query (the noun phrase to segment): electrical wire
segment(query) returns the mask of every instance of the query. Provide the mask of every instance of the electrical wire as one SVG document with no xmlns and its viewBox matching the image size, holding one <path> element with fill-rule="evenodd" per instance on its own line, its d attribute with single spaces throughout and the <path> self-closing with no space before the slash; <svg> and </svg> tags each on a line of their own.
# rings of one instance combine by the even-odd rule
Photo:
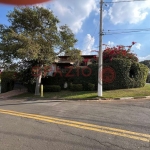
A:
<svg viewBox="0 0 150 150">
<path fill-rule="evenodd" d="M 102 33 L 105 35 L 108 35 L 117 34 L 130 33 L 134 33 L 132 32 L 136 33 L 137 32 L 150 31 L 150 29 L 143 29 L 141 30 L 137 30 L 127 31 L 117 32 L 113 32 L 107 31 Z"/>
<path fill-rule="evenodd" d="M 131 31 L 129 30 L 133 31 L 137 31 L 150 30 L 150 28 L 145 28 L 143 29 L 119 29 L 107 30 L 108 32 L 112 31 L 110 32 L 116 31 L 123 30 L 127 30 Z"/>
<path fill-rule="evenodd" d="M 147 0 L 136 0 L 130 1 L 126 0 L 128 1 L 121 1 L 109 2 L 107 1 L 102 3 L 116 3 L 129 2 L 136 2 L 149 1 Z"/>
<path fill-rule="evenodd" d="M 120 34 L 126 34 L 135 33 L 144 32 L 142 31 L 131 31 L 127 32 L 113 32 L 111 33 L 107 32 L 103 32 L 103 35 L 107 35 Z M 150 31 L 150 30 L 147 30 L 147 31 L 142 34 L 146 33 L 145 34 L 149 31 Z"/>
<path fill-rule="evenodd" d="M 136 33 L 146 31 L 148 31 L 146 32 L 150 31 L 150 28 L 145 28 L 147 29 L 123 29 L 109 30 L 107 32 L 103 32 L 103 35 L 108 35 L 121 34 L 125 34 Z M 115 3 L 130 2 L 136 2 L 149 1 L 147 0 L 136 0 L 130 1 L 132 0 L 128 1 L 130 0 L 124 0 L 122 1 L 117 1 L 113 2 L 105 1 L 102 3 Z M 97 29 L 97 27 L 96 27 L 94 32 L 94 36 L 91 37 L 94 37 L 95 35 L 95 33 Z M 86 43 L 90 42 L 88 41 L 86 42 L 84 43 Z M 120 31 L 123 30 L 125 31 Z M 84 51 L 86 51 L 85 49 Z"/>
</svg>

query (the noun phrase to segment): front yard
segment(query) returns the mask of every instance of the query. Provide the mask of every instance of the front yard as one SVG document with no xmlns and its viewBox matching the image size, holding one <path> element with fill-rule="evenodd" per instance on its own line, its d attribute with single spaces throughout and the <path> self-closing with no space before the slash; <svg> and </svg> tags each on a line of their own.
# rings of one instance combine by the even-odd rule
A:
<svg viewBox="0 0 150 150">
<path fill-rule="evenodd" d="M 112 98 L 129 97 L 135 97 L 150 96 L 150 84 L 146 84 L 144 87 L 140 88 L 124 89 L 115 90 L 105 91 L 103 93 L 103 97 L 106 98 Z M 97 93 L 97 91 L 81 91 L 77 92 L 67 91 L 62 91 L 60 92 L 48 92 L 44 93 L 44 97 L 42 98 L 55 99 L 91 99 L 98 98 Z M 16 98 L 40 98 L 40 96 L 35 96 L 34 93 L 26 93 L 13 97 Z"/>
</svg>

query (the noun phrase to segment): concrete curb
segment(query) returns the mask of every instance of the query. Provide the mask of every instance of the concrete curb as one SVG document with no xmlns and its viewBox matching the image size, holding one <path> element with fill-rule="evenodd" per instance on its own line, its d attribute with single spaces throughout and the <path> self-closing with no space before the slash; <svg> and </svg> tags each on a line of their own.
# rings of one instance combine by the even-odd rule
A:
<svg viewBox="0 0 150 150">
<path fill-rule="evenodd" d="M 118 97 L 114 98 L 107 98 L 101 97 L 103 98 L 98 97 L 89 99 L 70 99 L 56 98 L 47 98 L 41 97 L 35 98 L 27 97 L 21 98 L 16 98 L 18 99 L 24 99 L 26 101 L 34 101 L 43 100 L 47 100 L 62 101 L 107 101 L 114 100 L 118 101 L 123 100 L 128 100 L 143 99 L 150 99 L 150 96 L 138 96 L 140 97 L 136 96 L 138 97 L 126 97 L 116 98 Z M 11 97 L 11 96 L 9 97 L 0 97 L 0 100 L 5 99 L 5 100 L 8 99 L 13 99 L 11 100 L 16 99 L 15 97 Z"/>
<path fill-rule="evenodd" d="M 149 98 L 150 100 L 150 96 L 141 96 L 137 97 L 128 97 L 114 98 L 96 98 L 85 100 L 87 99 L 82 100 L 84 99 L 77 99 L 79 100 L 76 99 L 75 101 L 83 101 L 81 100 L 86 101 L 102 101 L 113 100 L 117 100 L 115 101 L 120 100 L 130 100 L 143 99 L 148 99 Z"/>
<path fill-rule="evenodd" d="M 96 102 L 100 101 L 98 102 L 103 101 L 111 101 L 116 100 L 114 101 L 129 100 L 144 99 L 148 99 L 149 98 L 150 100 L 150 96 L 143 96 L 139 97 L 128 97 L 114 98 L 100 98 L 86 99 L 70 99 L 56 98 L 57 99 L 53 98 L 43 98 L 45 97 L 41 98 L 20 98 L 23 99 L 26 101 L 37 101 L 41 100 L 56 101 L 87 101 Z M 8 99 L 10 99 L 9 97 Z"/>
<path fill-rule="evenodd" d="M 116 100 L 122 100 L 133 99 L 135 97 L 124 97 L 120 98 L 113 98 Z"/>
<path fill-rule="evenodd" d="M 115 98 L 108 99 L 110 98 L 107 99 L 106 97 L 105 99 L 103 98 L 99 98 L 99 100 L 127 100 L 140 99 L 146 99 L 150 98 L 150 96 L 138 96 L 140 97 L 136 96 L 138 97 L 127 97 Z"/>
</svg>

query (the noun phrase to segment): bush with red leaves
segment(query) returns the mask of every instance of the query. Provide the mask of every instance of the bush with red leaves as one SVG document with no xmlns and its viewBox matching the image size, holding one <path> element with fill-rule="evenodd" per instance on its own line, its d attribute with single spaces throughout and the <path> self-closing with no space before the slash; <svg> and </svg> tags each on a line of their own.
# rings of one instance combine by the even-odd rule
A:
<svg viewBox="0 0 150 150">
<path fill-rule="evenodd" d="M 132 53 L 131 50 L 132 46 L 137 42 L 131 42 L 133 43 L 129 46 L 122 46 L 110 47 L 106 47 L 106 48 L 103 52 L 103 61 L 110 61 L 114 59 L 115 58 L 119 58 L 130 59 L 132 61 L 138 62 L 138 58 L 137 58 L 136 54 Z"/>
</svg>

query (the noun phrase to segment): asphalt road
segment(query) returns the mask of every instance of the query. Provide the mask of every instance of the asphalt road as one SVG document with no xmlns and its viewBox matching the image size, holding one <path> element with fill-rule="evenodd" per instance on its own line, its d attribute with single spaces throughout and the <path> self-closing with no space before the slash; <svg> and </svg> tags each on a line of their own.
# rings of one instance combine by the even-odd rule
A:
<svg viewBox="0 0 150 150">
<path fill-rule="evenodd" d="M 21 100 L 16 100 L 0 100 L 0 150 L 139 150 L 150 150 L 150 100 L 132 100 L 110 101 L 63 101 L 41 100 L 33 101 Z"/>
</svg>

